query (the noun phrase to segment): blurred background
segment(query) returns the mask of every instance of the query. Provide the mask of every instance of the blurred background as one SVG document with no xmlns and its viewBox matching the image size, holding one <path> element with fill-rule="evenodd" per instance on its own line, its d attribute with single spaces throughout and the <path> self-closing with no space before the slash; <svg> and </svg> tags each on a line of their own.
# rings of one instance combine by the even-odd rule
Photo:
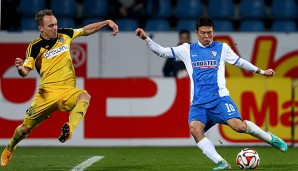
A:
<svg viewBox="0 0 298 171">
<path fill-rule="evenodd" d="M 78 28 L 94 22 L 110 19 L 114 20 L 119 26 L 120 32 L 117 37 L 110 37 L 110 30 L 106 27 L 94 35 L 75 39 L 71 46 L 72 59 L 76 70 L 77 80 L 77 86 L 86 89 L 92 96 L 92 101 L 84 120 L 74 133 L 72 139 L 67 145 L 92 146 L 193 146 L 194 142 L 189 133 L 187 122 L 189 106 L 189 80 L 184 66 L 172 61 L 166 75 L 164 71 L 168 61 L 151 52 L 133 32 L 138 26 L 145 29 L 150 37 L 164 47 L 176 46 L 181 43 L 181 33 L 187 37 L 187 42 L 197 42 L 197 36 L 194 31 L 196 19 L 203 15 L 210 15 L 215 21 L 215 36 L 213 40 L 228 43 L 237 54 L 262 69 L 272 68 L 276 71 L 275 78 L 266 78 L 257 74 L 248 73 L 230 65 L 226 65 L 227 86 L 244 119 L 248 119 L 253 121 L 264 130 L 271 131 L 282 138 L 290 145 L 296 146 L 298 139 L 298 93 L 297 89 L 298 67 L 297 0 L 291 0 L 1 0 L 1 16 L 0 49 L 1 54 L 0 81 L 1 86 L 0 97 L 0 145 L 5 145 L 11 137 L 16 126 L 22 123 L 23 116 L 38 88 L 39 75 L 35 71 L 25 78 L 20 78 L 15 70 L 14 61 L 17 56 L 23 58 L 29 42 L 40 34 L 35 23 L 34 16 L 37 11 L 47 8 L 52 9 L 58 20 L 58 27 Z M 61 146 L 57 139 L 60 134 L 60 128 L 68 118 L 68 113 L 55 112 L 49 120 L 39 126 L 21 145 L 38 145 Z M 267 145 L 251 136 L 237 134 L 227 127 L 218 125 L 206 133 L 215 145 Z"/>
<path fill-rule="evenodd" d="M 61 27 L 69 27 L 73 28 L 83 26 L 92 22 L 107 19 L 112 19 L 117 21 L 122 31 L 132 31 L 137 27 L 141 27 L 151 31 L 179 31 L 183 29 L 194 31 L 194 23 L 198 16 L 205 15 L 211 16 L 215 21 L 216 31 L 233 32 L 297 32 L 297 0 L 66 0 L 62 1 L 58 0 L 1 0 L 1 30 L 13 31 L 30 30 L 35 30 L 34 14 L 39 10 L 44 8 L 53 9 L 54 13 L 59 19 L 59 23 Z"/>
</svg>

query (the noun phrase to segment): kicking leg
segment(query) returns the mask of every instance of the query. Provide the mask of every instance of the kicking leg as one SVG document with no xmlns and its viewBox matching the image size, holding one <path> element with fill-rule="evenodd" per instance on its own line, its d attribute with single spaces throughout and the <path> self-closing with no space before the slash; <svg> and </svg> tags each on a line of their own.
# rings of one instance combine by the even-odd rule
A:
<svg viewBox="0 0 298 171">
<path fill-rule="evenodd" d="M 288 149 L 287 145 L 284 141 L 273 134 L 272 133 L 263 131 L 262 129 L 252 122 L 247 120 L 241 121 L 240 119 L 234 118 L 229 120 L 228 119 L 227 123 L 231 128 L 237 132 L 242 133 L 246 133 L 251 135 L 257 138 L 262 140 L 267 143 L 270 144 L 280 150 L 284 152 L 286 152 Z"/>
</svg>

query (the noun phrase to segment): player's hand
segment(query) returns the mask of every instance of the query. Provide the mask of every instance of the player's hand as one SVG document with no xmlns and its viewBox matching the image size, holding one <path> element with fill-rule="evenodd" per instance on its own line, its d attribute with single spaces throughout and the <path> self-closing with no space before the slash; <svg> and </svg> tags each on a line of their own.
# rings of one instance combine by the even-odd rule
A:
<svg viewBox="0 0 298 171">
<path fill-rule="evenodd" d="M 265 75 L 266 76 L 274 76 L 275 73 L 273 69 L 269 69 L 265 70 L 264 76 Z"/>
<path fill-rule="evenodd" d="M 144 40 L 148 37 L 147 36 L 144 30 L 140 28 L 137 28 L 135 31 L 135 35 Z"/>
<path fill-rule="evenodd" d="M 20 70 L 21 70 L 24 62 L 23 61 L 21 58 L 16 58 L 15 61 L 15 65 L 19 71 Z"/>
<path fill-rule="evenodd" d="M 114 29 L 113 30 L 113 32 L 111 34 L 113 37 L 117 35 L 119 32 L 118 25 L 111 20 L 110 19 L 108 23 L 110 24 L 108 24 L 110 28 Z"/>
</svg>

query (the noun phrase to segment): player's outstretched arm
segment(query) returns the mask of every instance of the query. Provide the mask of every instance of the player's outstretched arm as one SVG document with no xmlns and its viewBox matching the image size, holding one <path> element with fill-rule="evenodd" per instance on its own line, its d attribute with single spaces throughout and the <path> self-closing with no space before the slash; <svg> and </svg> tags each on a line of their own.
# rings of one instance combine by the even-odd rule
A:
<svg viewBox="0 0 298 171">
<path fill-rule="evenodd" d="M 140 28 L 137 28 L 135 31 L 135 35 L 139 37 L 140 39 L 145 40 L 145 44 L 156 54 L 161 57 L 166 58 L 173 58 L 173 54 L 170 48 L 168 47 L 166 48 L 161 46 L 149 38 L 144 30 Z"/>
<path fill-rule="evenodd" d="M 275 73 L 273 69 L 271 69 L 263 70 L 259 68 L 251 63 L 242 58 L 240 58 L 238 59 L 236 64 L 233 65 L 235 65 L 240 68 L 241 68 L 250 72 L 253 72 L 261 75 L 268 76 L 274 76 L 274 72 Z"/>
<path fill-rule="evenodd" d="M 24 66 L 23 65 L 24 62 L 23 61 L 21 58 L 16 58 L 15 61 L 15 65 L 17 69 L 19 75 L 23 77 L 26 77 L 29 73 L 29 72 L 32 70 Z"/>
<path fill-rule="evenodd" d="M 113 31 L 111 34 L 112 36 L 116 36 L 118 33 L 119 32 L 118 25 L 111 20 L 104 20 L 106 21 L 98 22 L 87 25 L 84 27 L 83 28 L 85 32 L 85 36 L 91 35 L 92 34 L 100 30 L 105 26 L 107 25 L 114 30 Z"/>
</svg>

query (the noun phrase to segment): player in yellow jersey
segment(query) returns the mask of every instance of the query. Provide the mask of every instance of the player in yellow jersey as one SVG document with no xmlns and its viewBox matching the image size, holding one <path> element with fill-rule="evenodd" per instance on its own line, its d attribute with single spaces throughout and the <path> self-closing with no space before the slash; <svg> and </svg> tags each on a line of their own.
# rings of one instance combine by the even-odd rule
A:
<svg viewBox="0 0 298 171">
<path fill-rule="evenodd" d="M 109 26 L 113 31 L 111 35 L 116 36 L 119 31 L 117 26 L 114 22 L 110 20 L 94 23 L 78 29 L 58 29 L 58 22 L 51 10 L 46 9 L 38 12 L 35 17 L 40 32 L 40 36 L 32 41 L 29 45 L 26 52 L 26 58 L 24 61 L 20 58 L 16 58 L 15 65 L 20 76 L 24 77 L 28 75 L 29 72 L 35 68 L 41 77 L 39 89 L 31 105 L 27 110 L 23 123 L 16 128 L 11 140 L 4 150 L 1 156 L 1 166 L 6 167 L 9 163 L 17 144 L 22 140 L 37 126 L 46 119 L 50 117 L 53 111 L 57 110 L 64 111 L 70 111 L 69 120 L 62 127 L 62 132 L 58 140 L 63 143 L 68 140 L 72 133 L 84 116 L 87 110 L 91 97 L 86 90 L 76 88 L 76 80 L 75 73 L 70 52 L 70 43 L 76 38 L 80 36 L 88 36 L 98 31 L 105 26 Z"/>
</svg>

